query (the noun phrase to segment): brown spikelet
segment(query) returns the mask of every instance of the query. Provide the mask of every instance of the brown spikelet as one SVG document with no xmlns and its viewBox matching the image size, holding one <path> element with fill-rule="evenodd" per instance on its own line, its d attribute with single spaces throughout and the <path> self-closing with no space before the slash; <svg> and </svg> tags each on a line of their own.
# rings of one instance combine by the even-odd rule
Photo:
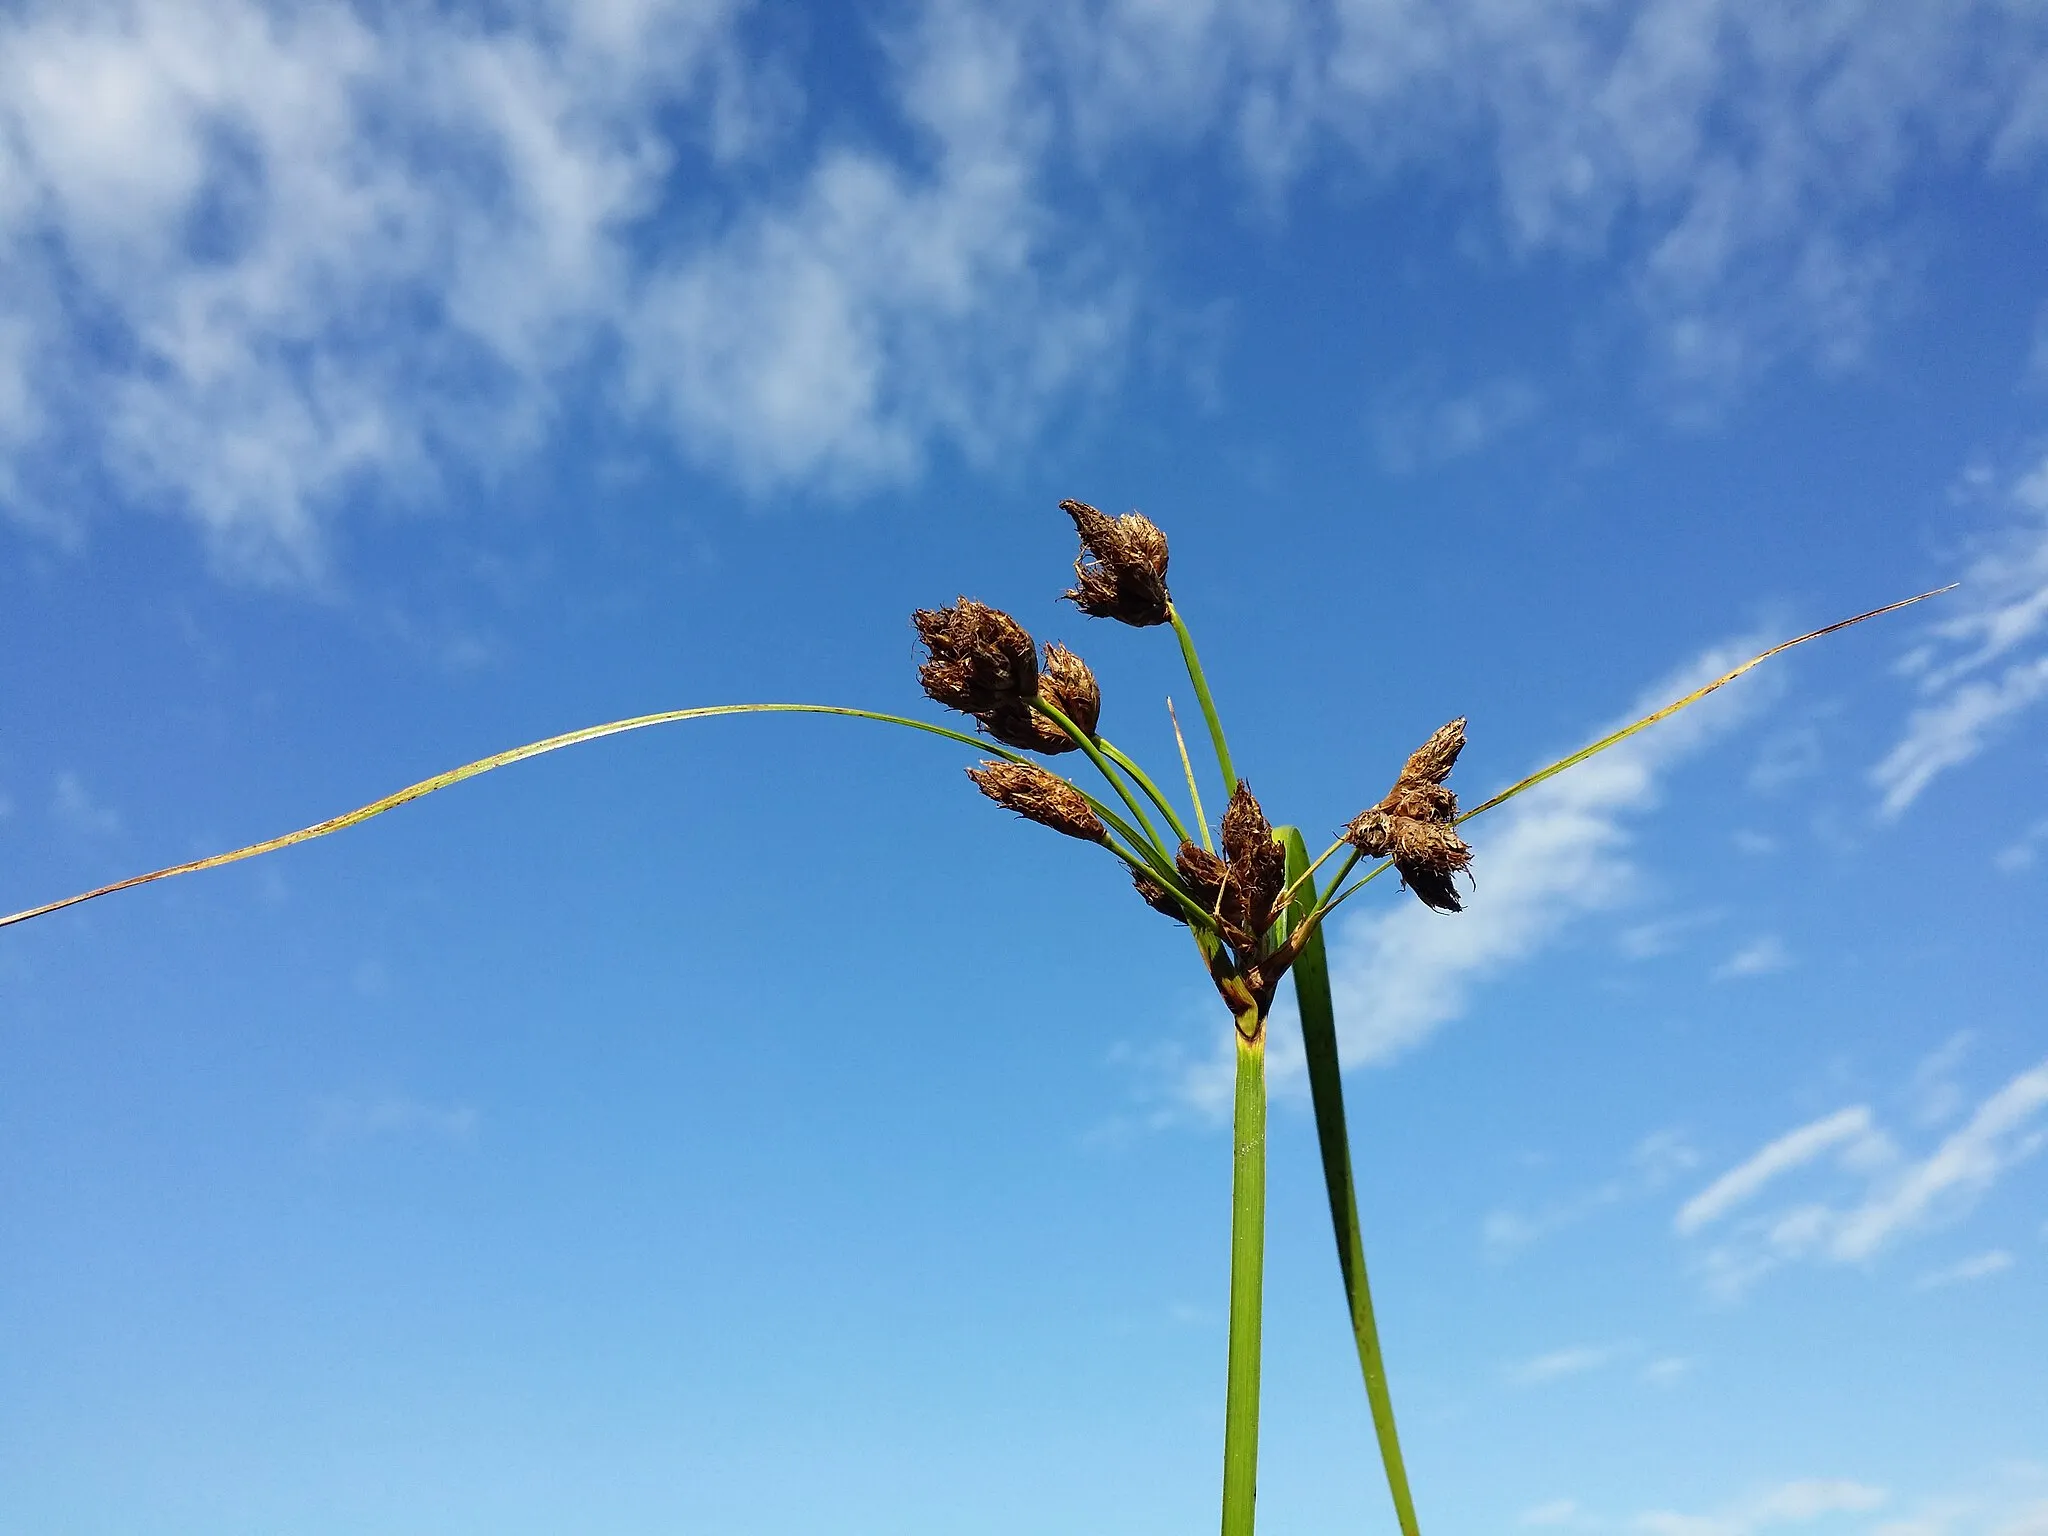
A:
<svg viewBox="0 0 2048 1536">
<path fill-rule="evenodd" d="M 1285 884 L 1285 850 L 1274 838 L 1271 825 L 1245 782 L 1237 782 L 1221 823 L 1221 840 L 1234 885 L 1240 893 L 1239 924 L 1255 942 L 1274 921 L 1278 897 Z"/>
<path fill-rule="evenodd" d="M 1038 673 L 1038 696 L 1056 707 L 1092 738 L 1099 723 L 1101 700 L 1099 685 L 1085 662 L 1063 645 L 1047 644 Z M 1016 748 L 1050 755 L 1076 750 L 1078 744 L 1052 721 L 1029 706 L 1027 701 L 1017 701 L 978 715 L 983 727 L 997 740 Z"/>
<path fill-rule="evenodd" d="M 1188 921 L 1187 914 L 1160 881 L 1142 869 L 1132 871 L 1132 884 L 1142 899 L 1157 912 L 1185 925 Z"/>
<path fill-rule="evenodd" d="M 1172 613 L 1165 577 L 1169 561 L 1166 535 L 1141 514 L 1134 512 L 1113 519 L 1083 501 L 1065 500 L 1059 505 L 1073 520 L 1082 543 L 1082 554 L 1075 564 L 1076 586 L 1063 595 L 1090 616 L 1110 618 L 1139 627 L 1168 623 Z"/>
<path fill-rule="evenodd" d="M 953 607 L 917 611 L 912 619 L 930 657 L 918 671 L 925 694 L 944 706 L 978 715 L 1036 696 L 1038 681 L 1037 653 L 1030 634 L 1003 611 L 963 597 Z"/>
<path fill-rule="evenodd" d="M 1468 868 L 1473 854 L 1456 833 L 1457 797 L 1444 783 L 1464 746 L 1466 720 L 1461 717 L 1440 728 L 1410 757 L 1389 793 L 1376 805 L 1360 813 L 1345 828 L 1344 839 L 1369 857 L 1392 859 L 1406 887 L 1431 908 L 1449 913 L 1463 910 L 1454 877 Z"/>
<path fill-rule="evenodd" d="M 1228 905 L 1229 870 L 1224 861 L 1211 852 L 1190 841 L 1183 841 L 1177 851 L 1175 860 L 1176 868 L 1193 899 L 1207 910 L 1215 912 Z"/>
<path fill-rule="evenodd" d="M 1035 765 L 985 761 L 978 767 L 965 770 L 983 794 L 1003 806 L 1036 823 L 1084 841 L 1104 842 L 1107 835 L 1105 826 L 1080 792 L 1067 782 Z"/>
</svg>

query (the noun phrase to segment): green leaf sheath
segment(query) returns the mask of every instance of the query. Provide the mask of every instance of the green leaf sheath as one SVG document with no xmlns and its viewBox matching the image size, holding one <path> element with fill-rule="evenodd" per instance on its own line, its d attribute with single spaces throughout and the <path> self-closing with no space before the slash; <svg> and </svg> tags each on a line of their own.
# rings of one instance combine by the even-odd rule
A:
<svg viewBox="0 0 2048 1536">
<path fill-rule="evenodd" d="M 1238 781 L 1228 743 L 1192 635 L 1176 607 L 1170 610 L 1171 623 L 1176 633 L 1190 680 L 1194 688 L 1208 727 L 1224 784 L 1224 797 L 1226 804 Z"/>
<path fill-rule="evenodd" d="M 1419 1529 L 1402 1456 L 1368 1282 L 1353 1178 L 1327 958 L 1320 928 L 1308 940 L 1292 968 L 1326 1190 L 1349 1314 L 1389 1489 L 1403 1536 L 1418 1536 Z M 1285 827 L 1278 833 L 1286 845 L 1289 879 L 1300 881 L 1290 916 L 1298 924 L 1313 908 L 1314 888 L 1302 877 L 1310 865 L 1305 845 L 1297 828 Z"/>
<path fill-rule="evenodd" d="M 1228 1352 L 1221 1531 L 1224 1536 L 1254 1536 L 1258 1452 L 1266 1170 L 1266 1098 L 1264 1032 L 1255 1016 L 1246 1016 L 1233 1031 L 1236 1047 Z"/>
</svg>

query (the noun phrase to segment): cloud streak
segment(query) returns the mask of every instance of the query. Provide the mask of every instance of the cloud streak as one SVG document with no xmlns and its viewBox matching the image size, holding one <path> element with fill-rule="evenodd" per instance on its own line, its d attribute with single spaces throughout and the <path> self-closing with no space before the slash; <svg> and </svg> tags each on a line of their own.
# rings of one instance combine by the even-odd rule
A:
<svg viewBox="0 0 2048 1536">
<path fill-rule="evenodd" d="M 1975 759 L 2022 714 L 2048 698 L 2048 455 L 2011 485 L 2006 496 L 2020 520 L 1986 545 L 1968 567 L 1958 600 L 1962 612 L 1932 628 L 1928 640 L 1905 658 L 1901 669 L 1914 679 L 1923 702 L 1912 711 L 1900 739 L 1870 773 L 1880 795 L 1880 814 L 1888 819 L 1900 816 L 1938 777 Z"/>
<path fill-rule="evenodd" d="M 797 45 L 769 43 L 740 0 L 522 1 L 473 13 L 366 3 L 31 1 L 0 18 L 0 391 L 0 504 L 19 522 L 65 537 L 103 493 L 195 523 L 226 570 L 278 583 L 320 579 L 338 509 L 361 500 L 434 505 L 457 479 L 503 475 L 557 431 L 568 398 L 761 494 L 801 486 L 848 494 L 913 479 L 941 447 L 984 463 L 1114 375 L 1149 280 L 1143 235 L 1154 210 L 1131 180 L 1221 154 L 1269 205 L 1329 167 L 1368 186 L 1421 176 L 1491 203 L 1501 245 L 1605 267 L 1603 289 L 1679 393 L 1723 394 L 1781 357 L 1853 362 L 1911 261 L 1875 230 L 1908 186 L 1932 177 L 2017 176 L 2048 148 L 2037 98 L 2048 24 L 2026 9 L 1972 0 L 1937 11 L 1855 0 L 1791 25 L 1756 0 L 1363 6 L 1311 0 L 1164 7 L 1141 0 L 926 0 L 883 37 L 877 111 L 854 126 L 807 103 Z M 1466 451 L 1538 408 L 1534 386 L 1510 380 L 1428 408 L 1389 439 L 1418 462 Z M 2039 695 L 2037 674 L 1988 679 L 1920 732 L 1958 742 Z M 1917 748 L 1888 771 L 1887 794 L 1909 799 L 1942 764 Z"/>
<path fill-rule="evenodd" d="M 1702 1256 L 1710 1287 L 1732 1298 L 1774 1267 L 1803 1258 L 1848 1263 L 1865 1261 L 1912 1233 L 1932 1228 L 1965 1213 L 2001 1176 L 2048 1144 L 2048 1130 L 2041 1123 L 2048 1108 L 2048 1059 L 2018 1074 L 1982 1101 L 1968 1119 L 1921 1158 L 1907 1158 L 1864 1105 L 1848 1108 L 1779 1136 L 1689 1199 L 1674 1216 L 1674 1231 L 1688 1239 L 1725 1224 L 1726 1236 Z M 1804 1198 L 1734 1219 L 1787 1177 L 1831 1157 L 1842 1174 L 1859 1186 L 1848 1198 Z"/>
<path fill-rule="evenodd" d="M 1478 986 L 1537 953 L 1580 918 L 1622 903 L 1639 879 L 1628 853 L 1630 822 L 1656 806 L 1662 774 L 1733 726 L 1758 703 L 1758 689 L 1716 693 L 1697 706 L 1532 790 L 1489 819 L 1470 824 L 1478 883 L 1463 913 L 1450 919 L 1408 900 L 1337 922 L 1331 938 L 1332 987 L 1346 1062 L 1356 1065 L 1390 1061 L 1466 1010 Z M 1706 654 L 1643 694 L 1625 719 L 1635 719 L 1733 666 L 1754 649 L 1732 644 Z"/>
</svg>

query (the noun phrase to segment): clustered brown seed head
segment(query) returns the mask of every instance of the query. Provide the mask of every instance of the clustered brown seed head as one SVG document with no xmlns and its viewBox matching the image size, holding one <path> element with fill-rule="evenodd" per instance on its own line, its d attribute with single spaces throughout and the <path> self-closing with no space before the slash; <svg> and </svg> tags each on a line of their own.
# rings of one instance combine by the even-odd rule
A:
<svg viewBox="0 0 2048 1536">
<path fill-rule="evenodd" d="M 930 657 L 919 669 L 920 682 L 928 697 L 947 707 L 978 715 L 1036 697 L 1038 682 L 1037 654 L 1032 638 L 1024 628 L 1002 611 L 963 597 L 954 606 L 937 610 L 918 610 L 912 618 Z"/>
<path fill-rule="evenodd" d="M 1058 709 L 1083 732 L 1093 738 L 1099 722 L 1101 702 L 1099 685 L 1085 662 L 1061 644 L 1047 644 L 1038 673 L 1037 697 Z M 991 736 L 1009 746 L 1050 755 L 1075 750 L 1078 744 L 1050 719 L 1032 708 L 1028 701 L 1017 701 L 983 713 L 978 718 Z"/>
<path fill-rule="evenodd" d="M 1392 859 L 1405 885 L 1432 909 L 1449 912 L 1463 910 L 1453 877 L 1469 868 L 1472 852 L 1456 832 L 1457 800 L 1445 783 L 1464 745 L 1466 720 L 1461 717 L 1438 729 L 1409 759 L 1383 801 L 1357 815 L 1345 829 L 1344 839 L 1368 857 Z"/>
<path fill-rule="evenodd" d="M 1067 499 L 1059 505 L 1073 520 L 1082 543 L 1082 554 L 1075 564 L 1077 586 L 1063 595 L 1090 616 L 1110 618 L 1139 627 L 1165 624 L 1171 619 L 1171 603 L 1165 579 L 1169 559 L 1166 535 L 1141 514 L 1134 512 L 1113 519 L 1087 503 Z"/>
<path fill-rule="evenodd" d="M 1143 869 L 1133 869 L 1132 884 L 1146 904 L 1163 915 L 1185 925 L 1189 921 L 1186 913 L 1164 884 Z"/>
<path fill-rule="evenodd" d="M 978 767 L 965 770 L 981 791 L 992 800 L 1028 819 L 1071 837 L 1098 843 L 1106 840 L 1106 828 L 1082 794 L 1063 779 L 1033 764 L 985 761 Z"/>
<path fill-rule="evenodd" d="M 1245 782 L 1238 782 L 1222 822 L 1223 857 L 1189 841 L 1183 841 L 1176 853 L 1175 868 L 1194 899 L 1217 917 L 1230 944 L 1244 954 L 1256 954 L 1261 939 L 1276 918 L 1278 899 L 1285 883 L 1285 850 L 1273 837 L 1272 828 Z M 1156 906 L 1145 884 L 1139 883 L 1139 893 Z"/>
</svg>

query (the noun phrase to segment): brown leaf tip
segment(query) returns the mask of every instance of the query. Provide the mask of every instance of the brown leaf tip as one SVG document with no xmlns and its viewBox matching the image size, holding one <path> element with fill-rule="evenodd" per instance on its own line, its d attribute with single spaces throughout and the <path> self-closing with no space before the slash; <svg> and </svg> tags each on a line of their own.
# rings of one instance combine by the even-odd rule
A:
<svg viewBox="0 0 2048 1536">
<path fill-rule="evenodd" d="M 1107 830 L 1084 796 L 1068 782 L 1035 765 L 985 761 L 978 767 L 965 770 L 983 794 L 995 802 L 1036 823 L 1081 840 L 1100 843 L 1106 840 Z"/>
<path fill-rule="evenodd" d="M 1091 505 L 1067 499 L 1059 505 L 1073 519 L 1083 550 L 1075 565 L 1076 586 L 1063 595 L 1090 616 L 1110 618 L 1139 627 L 1168 623 L 1172 613 L 1166 581 L 1169 553 L 1166 537 L 1157 526 L 1135 511 L 1113 519 Z"/>
<path fill-rule="evenodd" d="M 926 694 L 939 704 L 977 716 L 1036 696 L 1038 684 L 1037 653 L 1032 637 L 1021 625 L 1002 611 L 963 597 L 953 606 L 936 610 L 917 610 L 912 619 L 930 658 L 919 669 L 920 682 Z"/>
<path fill-rule="evenodd" d="M 1376 805 L 1360 813 L 1346 827 L 1343 838 L 1368 857 L 1392 859 L 1406 887 L 1431 908 L 1449 913 L 1463 910 L 1454 877 L 1470 868 L 1472 852 L 1456 832 L 1457 803 L 1455 793 L 1444 784 L 1465 744 L 1465 720 L 1462 716 L 1438 729 L 1408 760 L 1388 794 Z"/>
</svg>

